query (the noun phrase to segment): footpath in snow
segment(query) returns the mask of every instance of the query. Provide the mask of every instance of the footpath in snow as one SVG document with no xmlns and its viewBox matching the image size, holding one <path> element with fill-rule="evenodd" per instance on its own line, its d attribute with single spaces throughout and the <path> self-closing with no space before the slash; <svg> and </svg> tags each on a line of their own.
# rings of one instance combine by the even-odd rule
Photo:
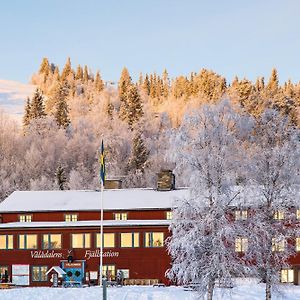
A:
<svg viewBox="0 0 300 300">
<path fill-rule="evenodd" d="M 9 290 L 0 290 L 0 299 L 11 300 L 63 300 L 67 299 L 86 300 L 102 300 L 102 289 L 98 287 L 84 288 L 50 288 L 43 287 L 39 288 L 17 288 Z M 108 300 L 194 300 L 198 299 L 196 293 L 191 291 L 185 291 L 180 287 L 164 287 L 157 288 L 145 286 L 129 286 L 131 287 L 113 288 L 108 288 Z M 255 285 L 242 285 L 229 290 L 220 289 L 216 289 L 214 300 L 227 300 L 231 299 L 236 300 L 260 300 L 264 299 L 264 284 L 257 284 Z M 284 286 L 280 294 L 274 295 L 272 299 L 291 300 L 300 300 L 300 287 L 294 286 Z"/>
</svg>

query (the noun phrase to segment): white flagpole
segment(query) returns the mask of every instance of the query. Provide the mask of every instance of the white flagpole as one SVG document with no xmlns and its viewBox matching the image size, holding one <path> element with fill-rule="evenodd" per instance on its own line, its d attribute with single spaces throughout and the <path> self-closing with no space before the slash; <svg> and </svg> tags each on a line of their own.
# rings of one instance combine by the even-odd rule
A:
<svg viewBox="0 0 300 300">
<path fill-rule="evenodd" d="M 103 199 L 104 185 L 102 179 L 101 181 L 101 191 L 100 195 L 101 207 L 101 215 L 100 220 L 101 218 L 100 225 L 100 285 L 102 288 L 102 282 L 103 264 L 103 229 Z"/>
</svg>

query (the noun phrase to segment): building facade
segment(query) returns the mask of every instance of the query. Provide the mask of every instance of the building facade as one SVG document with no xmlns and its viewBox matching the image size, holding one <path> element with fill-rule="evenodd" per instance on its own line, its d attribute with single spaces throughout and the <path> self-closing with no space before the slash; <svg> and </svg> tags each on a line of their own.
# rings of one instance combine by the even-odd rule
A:
<svg viewBox="0 0 300 300">
<path fill-rule="evenodd" d="M 66 283 L 74 282 L 80 284 L 97 284 L 99 278 L 100 250 L 100 242 L 103 242 L 103 275 L 111 281 L 115 281 L 118 270 L 122 270 L 125 284 L 150 284 L 159 283 L 170 284 L 164 273 L 170 268 L 171 260 L 166 249 L 166 239 L 171 235 L 168 229 L 172 215 L 175 199 L 188 197 L 189 189 L 182 189 L 168 190 L 164 188 L 160 190 L 148 189 L 117 189 L 104 191 L 104 233 L 101 239 L 100 234 L 100 191 L 36 191 L 14 192 L 0 204 L 0 278 L 9 280 L 18 285 L 29 286 L 53 286 L 53 278 L 48 271 L 54 269 L 61 269 L 64 274 L 62 280 Z M 298 254 L 290 260 L 292 267 L 281 271 L 281 282 L 300 284 L 300 237 L 296 237 L 294 242 Z M 239 222 L 245 220 L 249 217 L 247 208 L 243 209 L 233 209 L 232 217 L 234 222 Z M 238 237 L 235 242 L 235 251 L 240 254 L 247 250 L 248 241 L 247 237 Z M 295 215 L 295 221 L 300 221 L 300 210 L 296 208 L 289 212 Z M 274 218 L 279 221 L 285 218 L 284 212 L 275 212 Z M 284 251 L 284 245 L 276 245 L 276 251 Z"/>
<path fill-rule="evenodd" d="M 0 204 L 0 271 L 2 277 L 6 276 L 14 283 L 19 285 L 42 286 L 51 286 L 50 276 L 46 273 L 53 267 L 58 266 L 65 270 L 64 281 L 91 284 L 97 284 L 99 276 L 100 250 L 100 191 L 37 191 L 35 192 L 15 192 Z M 170 234 L 168 228 L 170 222 L 173 199 L 186 195 L 187 190 L 183 189 L 168 191 L 159 191 L 151 189 L 134 189 L 122 190 L 104 190 L 104 232 L 102 240 L 103 244 L 103 274 L 110 280 L 115 280 L 117 270 L 121 270 L 126 284 L 151 284 L 159 282 L 169 284 L 164 274 L 170 266 L 170 259 L 166 250 L 165 241 Z"/>
</svg>

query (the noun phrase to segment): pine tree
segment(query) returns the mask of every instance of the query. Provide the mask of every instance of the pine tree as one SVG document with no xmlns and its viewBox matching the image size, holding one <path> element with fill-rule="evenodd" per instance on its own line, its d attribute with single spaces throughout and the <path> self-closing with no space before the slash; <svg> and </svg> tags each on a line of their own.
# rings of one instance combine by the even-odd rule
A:
<svg viewBox="0 0 300 300">
<path fill-rule="evenodd" d="M 272 72 L 269 81 L 266 87 L 267 97 L 273 98 L 278 91 L 279 89 L 279 83 L 277 70 L 274 68 L 273 67 Z"/>
<path fill-rule="evenodd" d="M 45 58 L 42 59 L 42 62 L 40 66 L 39 73 L 39 74 L 43 74 L 47 76 L 48 76 L 48 75 L 50 71 L 50 65 L 48 60 L 49 59 L 45 57 Z"/>
<path fill-rule="evenodd" d="M 67 104 L 66 99 L 69 93 L 69 87 L 67 83 L 63 84 L 62 84 L 59 89 L 59 92 L 56 104 L 56 110 L 54 115 L 55 117 L 56 123 L 57 121 L 58 126 L 62 127 L 66 129 L 69 125 L 70 124 L 69 113 L 69 109 Z"/>
<path fill-rule="evenodd" d="M 96 91 L 99 92 L 103 91 L 104 89 L 104 84 L 99 71 L 97 71 L 94 84 L 95 86 Z"/>
<path fill-rule="evenodd" d="M 59 190 L 65 190 L 65 185 L 67 180 L 65 174 L 64 168 L 60 165 L 59 165 L 55 173 L 56 181 L 59 188 Z"/>
<path fill-rule="evenodd" d="M 30 124 L 31 118 L 31 106 L 30 99 L 28 96 L 27 99 L 25 107 L 25 112 L 23 118 L 23 126 L 24 128 L 28 126 Z"/>
<path fill-rule="evenodd" d="M 82 82 L 83 78 L 83 70 L 81 66 L 79 65 L 78 64 L 76 73 L 75 78 L 77 80 L 81 80 Z"/>
<path fill-rule="evenodd" d="M 166 99 L 168 97 L 170 85 L 168 75 L 168 73 L 166 69 L 165 68 L 162 75 L 163 87 L 163 95 Z"/>
<path fill-rule="evenodd" d="M 132 83 L 132 80 L 130 76 L 127 68 L 125 66 L 122 71 L 118 85 L 119 95 L 121 102 L 127 92 L 128 88 Z"/>
<path fill-rule="evenodd" d="M 131 156 L 127 168 L 130 171 L 137 171 L 144 172 L 144 171 L 146 167 L 149 155 L 149 151 L 147 149 L 144 143 L 141 133 L 137 133 L 134 138 L 133 141 L 133 146 Z"/>
<path fill-rule="evenodd" d="M 64 67 L 61 75 L 61 79 L 62 81 L 67 80 L 68 77 L 71 73 L 72 72 L 71 63 L 70 57 L 69 56 Z"/>
<path fill-rule="evenodd" d="M 133 127 L 140 119 L 143 115 L 142 101 L 137 88 L 136 86 L 132 84 L 129 88 L 126 94 L 126 98 L 125 120 L 126 120 L 128 124 L 130 129 L 133 129 Z"/>
<path fill-rule="evenodd" d="M 124 67 L 122 71 L 120 79 L 118 84 L 118 88 L 120 101 L 120 118 L 124 120 L 125 119 L 127 118 L 127 93 L 130 86 L 132 86 L 132 80 L 126 67 Z"/>
<path fill-rule="evenodd" d="M 143 75 L 141 71 L 139 75 L 138 86 L 141 87 L 142 87 L 143 83 Z"/>
<path fill-rule="evenodd" d="M 58 66 L 55 66 L 54 73 L 53 72 L 54 76 L 54 80 L 59 81 L 60 81 L 60 75 Z"/>
<path fill-rule="evenodd" d="M 32 99 L 31 103 L 31 107 L 30 111 L 31 119 L 36 119 L 41 118 L 45 116 L 44 99 L 43 95 L 40 89 L 38 88 L 37 88 Z"/>
<path fill-rule="evenodd" d="M 85 65 L 84 68 L 83 76 L 83 80 L 86 84 L 88 82 L 89 78 L 89 74 L 87 65 Z"/>
<path fill-rule="evenodd" d="M 150 83 L 149 79 L 148 74 L 146 74 L 143 84 L 143 89 L 147 94 L 148 96 L 150 93 Z"/>
</svg>

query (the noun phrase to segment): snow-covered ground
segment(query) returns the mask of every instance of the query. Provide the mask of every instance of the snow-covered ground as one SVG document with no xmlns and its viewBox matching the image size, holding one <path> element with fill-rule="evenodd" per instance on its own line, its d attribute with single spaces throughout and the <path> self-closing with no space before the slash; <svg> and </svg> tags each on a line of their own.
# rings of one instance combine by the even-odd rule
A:
<svg viewBox="0 0 300 300">
<path fill-rule="evenodd" d="M 9 290 L 0 290 L 0 299 L 29 300 L 63 300 L 67 299 L 86 300 L 102 299 L 102 290 L 98 287 L 92 287 L 90 288 L 68 288 L 64 289 L 58 288 L 17 288 Z M 130 286 L 131 287 L 115 288 L 108 288 L 108 300 L 194 300 L 198 299 L 196 293 L 191 291 L 184 291 L 184 289 L 180 287 L 162 287 Z M 222 289 L 216 289 L 214 300 L 227 300 L 231 299 L 236 300 L 259 300 L 264 299 L 264 285 L 262 284 L 249 285 L 248 283 L 234 288 L 226 290 Z M 287 285 L 282 287 L 280 294 L 274 295 L 272 299 L 291 300 L 300 300 L 300 287 Z"/>
</svg>

